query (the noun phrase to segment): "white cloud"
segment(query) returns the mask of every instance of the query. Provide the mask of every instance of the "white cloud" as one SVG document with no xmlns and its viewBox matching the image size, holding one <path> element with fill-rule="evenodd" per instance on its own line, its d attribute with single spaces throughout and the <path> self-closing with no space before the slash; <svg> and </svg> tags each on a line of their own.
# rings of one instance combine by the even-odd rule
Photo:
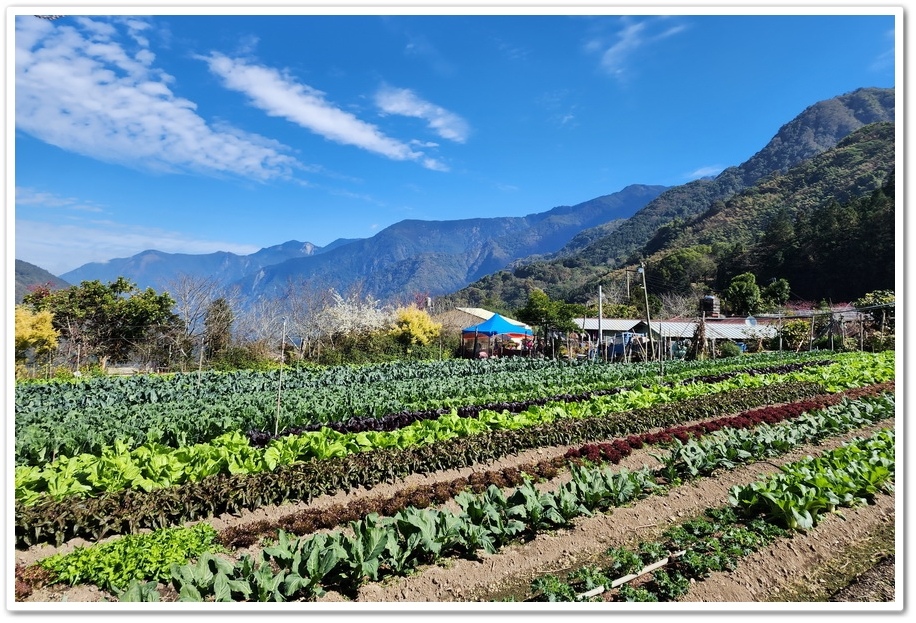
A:
<svg viewBox="0 0 916 623">
<path fill-rule="evenodd" d="M 690 180 L 699 179 L 705 177 L 713 176 L 717 175 L 723 171 L 725 167 L 718 165 L 713 165 L 709 166 L 705 166 L 685 175 L 684 178 Z"/>
<path fill-rule="evenodd" d="M 383 113 L 415 117 L 425 120 L 430 128 L 443 138 L 461 143 L 465 142 L 469 133 L 469 125 L 462 117 L 439 106 L 426 101 L 417 96 L 414 92 L 408 89 L 390 87 L 386 86 L 380 89 L 375 96 L 375 102 Z"/>
<path fill-rule="evenodd" d="M 423 158 L 422 164 L 425 168 L 436 171 L 447 172 L 451 169 L 448 166 L 440 161 L 433 158 Z"/>
<path fill-rule="evenodd" d="M 421 152 L 412 150 L 409 145 L 387 136 L 376 127 L 337 107 L 326 100 L 323 92 L 301 83 L 273 68 L 253 64 L 241 59 L 234 59 L 215 52 L 204 58 L 212 72 L 221 78 L 226 88 L 242 93 L 249 97 L 251 104 L 271 116 L 283 118 L 325 138 L 342 144 L 355 146 L 391 159 L 419 161 L 428 168 L 436 168 L 440 164 L 428 158 Z"/>
<path fill-rule="evenodd" d="M 110 23 L 84 17 L 57 24 L 20 15 L 16 22 L 16 128 L 50 144 L 102 161 L 161 171 L 237 175 L 260 180 L 289 176 L 298 164 L 279 143 L 267 144 L 213 128 L 195 112 L 195 103 L 175 95 L 169 86 L 175 79 L 154 66 L 155 54 L 148 49 L 142 19 L 118 20 Z M 123 38 L 118 26 L 129 31 Z"/>
<path fill-rule="evenodd" d="M 601 65 L 604 70 L 613 75 L 621 75 L 624 70 L 625 63 L 633 52 L 644 44 L 643 33 L 645 27 L 644 23 L 629 23 L 617 33 L 618 41 L 602 52 Z"/>
<path fill-rule="evenodd" d="M 195 239 L 183 233 L 153 228 L 132 226 L 110 221 L 88 221 L 75 224 L 17 219 L 15 226 L 15 257 L 39 266 L 57 276 L 90 262 L 103 262 L 113 258 L 128 257 L 149 249 L 172 253 L 187 253 L 198 254 L 226 251 L 242 254 L 249 254 L 257 251 L 259 247 L 220 241 Z"/>
<path fill-rule="evenodd" d="M 681 23 L 669 24 L 669 18 L 663 16 L 655 17 L 635 22 L 629 15 L 619 18 L 624 26 L 615 33 L 615 42 L 610 45 L 602 39 L 594 39 L 586 42 L 585 49 L 590 52 L 601 52 L 600 66 L 610 75 L 620 78 L 625 77 L 631 57 L 640 49 L 675 35 L 686 30 L 687 26 Z"/>
</svg>

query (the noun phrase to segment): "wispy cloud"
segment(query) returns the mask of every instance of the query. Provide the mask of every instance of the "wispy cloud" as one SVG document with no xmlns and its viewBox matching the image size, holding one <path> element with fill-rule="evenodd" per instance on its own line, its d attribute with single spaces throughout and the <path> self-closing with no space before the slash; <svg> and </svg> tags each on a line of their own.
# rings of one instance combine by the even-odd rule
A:
<svg viewBox="0 0 916 623">
<path fill-rule="evenodd" d="M 494 38 L 495 44 L 500 53 L 510 60 L 515 61 L 522 61 L 527 60 L 531 53 L 530 48 L 519 46 L 506 41 L 498 37 Z"/>
<path fill-rule="evenodd" d="M 282 118 L 325 138 L 341 144 L 355 146 L 391 159 L 418 161 L 428 168 L 437 168 L 440 164 L 418 151 L 414 151 L 408 144 L 385 135 L 378 127 L 362 120 L 328 101 L 323 92 L 301 83 L 274 68 L 256 64 L 240 58 L 231 58 L 213 51 L 209 56 L 200 57 L 206 61 L 211 71 L 222 79 L 226 88 L 242 93 L 248 97 L 252 105 L 271 116 Z"/>
<path fill-rule="evenodd" d="M 536 100 L 539 104 L 549 112 L 551 121 L 556 124 L 562 127 L 577 127 L 578 125 L 574 111 L 577 107 L 577 104 L 569 102 L 571 94 L 569 89 L 560 89 L 543 93 Z"/>
<path fill-rule="evenodd" d="M 385 86 L 375 93 L 375 103 L 384 114 L 400 115 L 422 119 L 426 121 L 429 128 L 441 137 L 445 139 L 461 143 L 466 141 L 470 130 L 469 125 L 462 117 L 442 107 L 424 100 L 418 96 L 410 89 Z"/>
<path fill-rule="evenodd" d="M 649 18 L 639 21 L 629 16 L 624 16 L 619 19 L 622 26 L 610 37 L 601 35 L 586 42 L 585 50 L 600 53 L 600 66 L 605 72 L 619 79 L 625 78 L 629 70 L 631 61 L 639 50 L 675 35 L 687 29 L 686 23 L 672 22 L 670 18 L 663 16 Z"/>
<path fill-rule="evenodd" d="M 699 168 L 692 172 L 685 174 L 683 177 L 688 180 L 693 180 L 717 175 L 723 171 L 725 167 L 718 165 L 712 165 Z"/>
<path fill-rule="evenodd" d="M 344 189 L 335 188 L 328 191 L 330 195 L 356 200 L 379 206 L 380 207 L 385 207 L 386 203 L 379 200 L 370 194 L 364 193 L 359 193 Z"/>
<path fill-rule="evenodd" d="M 405 47 L 405 54 L 408 56 L 414 56 L 428 63 L 430 67 L 440 75 L 450 75 L 454 73 L 455 69 L 452 63 L 445 59 L 442 55 L 429 41 L 424 35 L 414 35 L 407 33 L 408 41 Z"/>
<path fill-rule="evenodd" d="M 16 187 L 15 203 L 17 207 L 26 207 L 50 209 L 59 209 L 98 213 L 105 211 L 102 207 L 71 197 L 62 197 L 49 192 L 39 191 L 32 188 L 24 187 Z"/>
<path fill-rule="evenodd" d="M 140 18 L 118 19 L 110 21 L 81 17 L 62 22 L 51 22 L 21 15 L 16 18 L 16 128 L 54 146 L 96 159 L 132 167 L 167 172 L 191 172 L 236 175 L 258 180 L 289 176 L 299 165 L 282 144 L 266 139 L 254 141 L 236 133 L 215 129 L 196 113 L 196 103 L 175 95 L 170 86 L 175 78 L 154 66 L 155 54 L 149 49 L 146 34 L 149 25 Z"/>
<path fill-rule="evenodd" d="M 885 39 L 889 40 L 889 48 L 875 58 L 870 65 L 870 69 L 873 71 L 883 71 L 890 68 L 893 68 L 895 61 L 895 31 L 891 29 L 885 33 Z"/>
<path fill-rule="evenodd" d="M 257 251 L 259 247 L 222 241 L 196 239 L 179 232 L 153 228 L 132 226 L 108 220 L 102 221 L 85 221 L 78 223 L 63 223 L 17 219 L 15 227 L 15 257 L 36 264 L 56 275 L 63 274 L 88 262 L 103 262 L 113 258 L 128 257 L 148 249 L 177 253 L 210 253 L 218 251 L 228 251 L 240 254 L 249 254 Z"/>
</svg>

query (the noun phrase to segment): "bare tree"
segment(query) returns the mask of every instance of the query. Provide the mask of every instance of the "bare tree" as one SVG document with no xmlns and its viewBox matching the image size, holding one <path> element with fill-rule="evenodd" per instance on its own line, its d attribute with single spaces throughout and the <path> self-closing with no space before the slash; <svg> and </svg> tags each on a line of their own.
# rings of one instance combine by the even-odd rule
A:
<svg viewBox="0 0 916 623">
<path fill-rule="evenodd" d="M 627 305 L 631 303 L 627 297 L 626 286 L 623 280 L 611 280 L 606 284 L 602 283 L 602 293 L 604 296 L 604 302 L 612 304 L 620 304 Z M 597 305 L 597 286 L 594 293 L 594 304 Z M 592 304 L 592 299 L 588 301 Z"/>
<path fill-rule="evenodd" d="M 659 295 L 662 305 L 662 318 L 691 318 L 697 315 L 698 306 L 701 294 L 680 294 L 668 292 Z"/>
<path fill-rule="evenodd" d="M 205 325 L 208 311 L 216 300 L 223 299 L 230 310 L 236 312 L 240 305 L 240 294 L 237 287 L 230 287 L 223 284 L 216 278 L 190 275 L 182 273 L 165 283 L 164 290 L 170 293 L 176 303 L 174 310 L 184 324 L 184 334 L 175 334 L 174 345 L 181 360 L 183 369 L 186 362 L 194 358 L 195 350 L 201 348 L 206 329 Z"/>
<path fill-rule="evenodd" d="M 236 317 L 235 328 L 236 337 L 252 346 L 260 346 L 265 353 L 280 359 L 280 343 L 284 340 L 283 327 L 286 316 L 286 311 L 283 300 L 279 298 L 262 298 L 254 301 L 242 309 Z"/>
<path fill-rule="evenodd" d="M 322 282 L 315 278 L 296 282 L 288 281 L 283 299 L 283 308 L 289 323 L 289 334 L 297 340 L 298 353 L 300 358 L 313 358 L 319 353 L 323 332 L 322 317 L 334 302 L 331 289 Z"/>
</svg>

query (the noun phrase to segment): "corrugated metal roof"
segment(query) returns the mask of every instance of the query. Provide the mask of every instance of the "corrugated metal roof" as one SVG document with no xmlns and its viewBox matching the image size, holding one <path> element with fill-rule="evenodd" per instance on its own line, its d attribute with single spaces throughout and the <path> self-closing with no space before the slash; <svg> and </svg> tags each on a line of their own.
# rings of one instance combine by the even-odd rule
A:
<svg viewBox="0 0 916 623">
<path fill-rule="evenodd" d="M 744 340 L 775 337 L 777 333 L 777 327 L 770 325 L 758 324 L 754 326 L 749 326 L 745 324 L 719 323 L 713 323 L 707 322 L 705 330 L 708 339 Z M 654 333 L 666 338 L 693 338 L 699 323 L 695 322 L 667 321 L 652 321 L 651 326 Z"/>
<path fill-rule="evenodd" d="M 631 331 L 637 325 L 644 321 L 636 319 L 627 319 L 601 318 L 601 328 L 602 332 L 609 331 L 615 332 L 624 331 Z M 572 320 L 583 330 L 588 331 L 598 331 L 598 318 L 576 318 Z"/>
</svg>

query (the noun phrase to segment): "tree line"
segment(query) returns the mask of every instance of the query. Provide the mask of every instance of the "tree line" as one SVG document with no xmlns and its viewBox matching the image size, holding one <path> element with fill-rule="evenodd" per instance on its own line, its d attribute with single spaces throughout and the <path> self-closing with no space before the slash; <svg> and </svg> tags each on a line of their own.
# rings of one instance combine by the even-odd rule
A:
<svg viewBox="0 0 916 623">
<path fill-rule="evenodd" d="M 107 284 L 96 280 L 54 291 L 47 285 L 33 287 L 16 308 L 16 346 L 17 377 L 58 375 L 67 376 L 74 372 L 103 372 L 112 364 L 130 363 L 148 371 L 189 371 L 201 369 L 264 369 L 296 362 L 332 364 L 450 356 L 458 346 L 441 335 L 441 325 L 434 322 L 425 308 L 425 296 L 410 304 L 386 305 L 356 288 L 344 294 L 308 281 L 289 285 L 284 296 L 243 306 L 238 292 L 220 285 L 215 279 L 181 276 L 170 282 L 162 293 L 150 288 L 142 290 L 123 276 Z"/>
</svg>

